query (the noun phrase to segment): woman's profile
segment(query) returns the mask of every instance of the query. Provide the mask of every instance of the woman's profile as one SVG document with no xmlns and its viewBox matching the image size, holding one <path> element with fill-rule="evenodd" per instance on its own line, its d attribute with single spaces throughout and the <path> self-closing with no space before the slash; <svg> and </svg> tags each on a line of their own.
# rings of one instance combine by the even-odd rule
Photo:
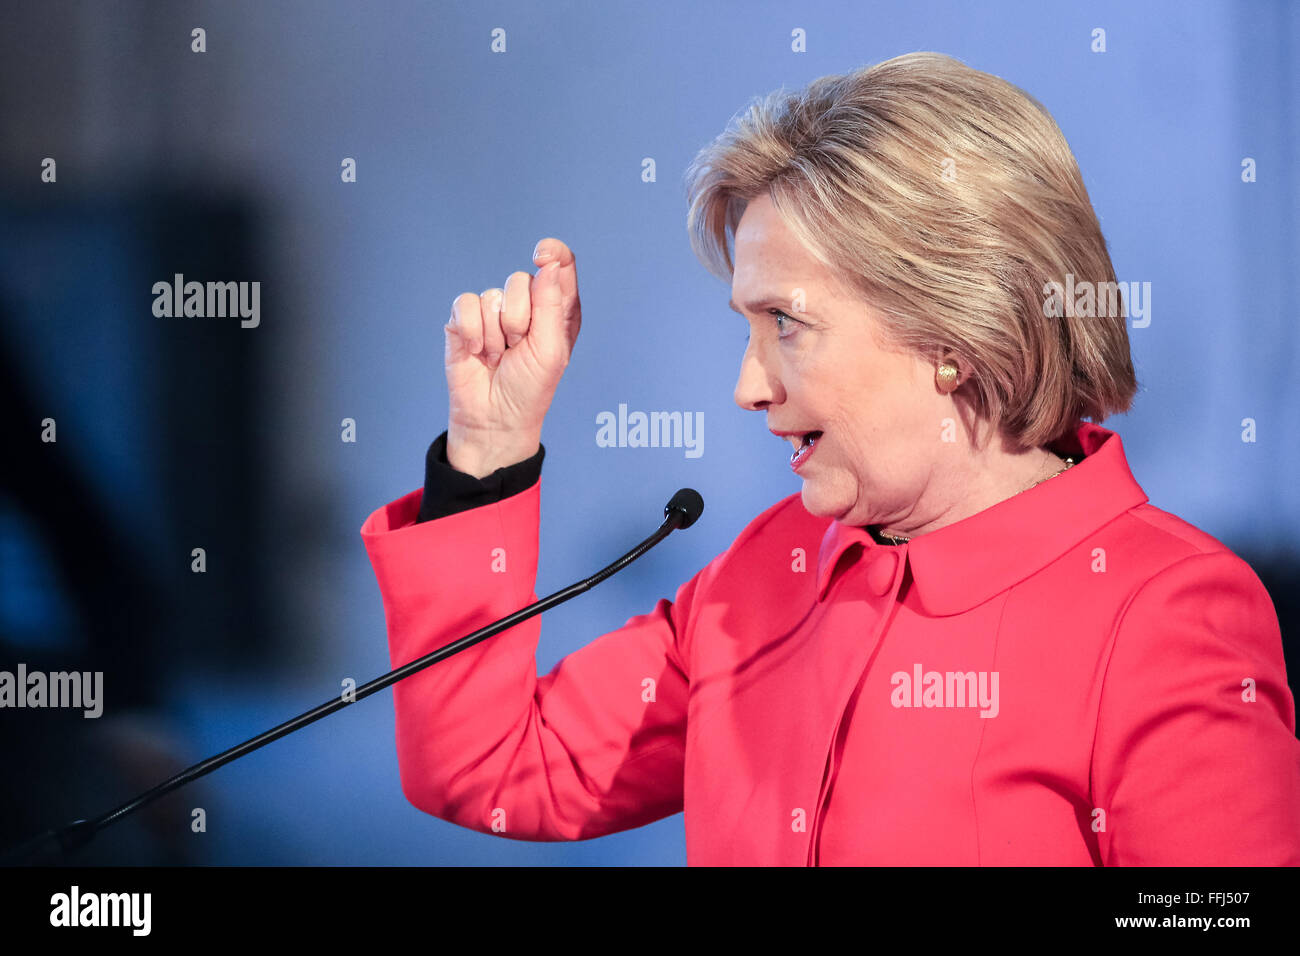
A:
<svg viewBox="0 0 1300 956">
<path fill-rule="evenodd" d="M 674 595 L 537 675 L 537 617 L 394 686 L 401 787 L 415 807 L 468 828 L 522 840 L 580 840 L 632 828 L 683 810 L 690 865 L 1300 865 L 1300 750 L 1275 609 L 1251 567 L 1213 537 L 1151 504 L 1129 468 L 1120 436 L 1100 423 L 1130 407 L 1137 390 L 1122 298 L 1096 215 L 1065 137 L 1042 105 L 1014 85 L 936 53 L 915 53 L 755 100 L 700 152 L 687 172 L 689 240 L 703 264 L 730 285 L 730 305 L 749 327 L 734 398 L 785 443 L 802 491 L 772 504 Z M 534 249 L 535 274 L 514 271 L 501 288 L 459 295 L 445 330 L 449 425 L 427 450 L 425 485 L 374 511 L 360 529 L 383 596 L 393 666 L 408 662 L 535 600 L 543 422 L 578 338 L 582 318 L 574 251 L 552 236 Z"/>
</svg>

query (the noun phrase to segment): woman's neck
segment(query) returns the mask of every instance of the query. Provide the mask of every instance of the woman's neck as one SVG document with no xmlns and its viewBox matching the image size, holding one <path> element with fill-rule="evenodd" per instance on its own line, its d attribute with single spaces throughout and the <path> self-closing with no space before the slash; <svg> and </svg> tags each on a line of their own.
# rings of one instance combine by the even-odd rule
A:
<svg viewBox="0 0 1300 956">
<path fill-rule="evenodd" d="M 1020 451 L 1010 451 L 998 440 L 996 448 L 988 447 L 982 452 L 973 450 L 964 467 L 958 470 L 946 469 L 933 485 L 927 487 L 918 500 L 916 514 L 878 528 L 884 538 L 907 539 L 931 532 L 969 517 L 1012 497 L 1059 473 L 1066 465 L 1061 457 L 1045 448 L 1036 448 Z"/>
</svg>

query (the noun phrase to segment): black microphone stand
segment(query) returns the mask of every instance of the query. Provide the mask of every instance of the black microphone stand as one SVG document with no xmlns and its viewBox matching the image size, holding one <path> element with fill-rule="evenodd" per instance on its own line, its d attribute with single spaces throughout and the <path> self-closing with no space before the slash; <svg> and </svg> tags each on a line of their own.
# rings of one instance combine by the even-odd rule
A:
<svg viewBox="0 0 1300 956">
<path fill-rule="evenodd" d="M 11 866 L 27 862 L 39 854 L 54 849 L 61 861 L 70 853 L 86 845 L 98 832 L 158 798 L 235 760 L 399 681 L 588 590 L 628 565 L 677 529 L 690 527 L 703 511 L 702 497 L 694 489 L 684 488 L 678 491 L 664 508 L 665 520 L 654 533 L 614 562 L 587 578 L 541 599 L 455 641 L 366 683 L 351 694 L 334 698 L 263 733 L 192 766 L 117 808 L 90 820 L 80 819 L 44 833 L 6 851 L 0 858 L 0 865 Z"/>
</svg>

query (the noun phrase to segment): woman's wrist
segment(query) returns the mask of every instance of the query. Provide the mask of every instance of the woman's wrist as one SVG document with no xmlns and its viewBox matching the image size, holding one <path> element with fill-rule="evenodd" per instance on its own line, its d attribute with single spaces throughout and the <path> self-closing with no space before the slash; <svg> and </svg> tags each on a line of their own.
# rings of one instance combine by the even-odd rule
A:
<svg viewBox="0 0 1300 956">
<path fill-rule="evenodd" d="M 449 426 L 446 449 L 447 463 L 457 470 L 477 478 L 483 478 L 497 470 L 526 460 L 537 454 L 540 446 L 540 433 L 512 434 L 466 434 Z"/>
</svg>

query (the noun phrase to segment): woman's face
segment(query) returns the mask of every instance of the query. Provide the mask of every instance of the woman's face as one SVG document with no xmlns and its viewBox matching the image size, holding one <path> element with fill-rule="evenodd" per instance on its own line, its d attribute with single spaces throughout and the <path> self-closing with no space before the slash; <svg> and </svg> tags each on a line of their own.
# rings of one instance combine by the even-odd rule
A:
<svg viewBox="0 0 1300 956">
<path fill-rule="evenodd" d="M 802 501 L 808 512 L 850 524 L 913 525 L 938 518 L 953 489 L 943 487 L 944 476 L 960 470 L 941 467 L 966 447 L 964 440 L 942 442 L 943 419 L 956 417 L 952 399 L 936 389 L 934 365 L 913 355 L 884 350 L 874 331 L 878 320 L 873 309 L 844 289 L 785 226 L 767 195 L 749 203 L 736 231 L 732 303 L 751 325 L 734 398 L 742 408 L 765 412 L 767 428 L 775 432 L 823 432 L 797 471 L 803 480 Z M 801 438 L 783 438 L 787 460 Z M 801 293 L 803 312 L 796 311 Z M 791 317 L 779 319 L 775 309 Z"/>
</svg>

